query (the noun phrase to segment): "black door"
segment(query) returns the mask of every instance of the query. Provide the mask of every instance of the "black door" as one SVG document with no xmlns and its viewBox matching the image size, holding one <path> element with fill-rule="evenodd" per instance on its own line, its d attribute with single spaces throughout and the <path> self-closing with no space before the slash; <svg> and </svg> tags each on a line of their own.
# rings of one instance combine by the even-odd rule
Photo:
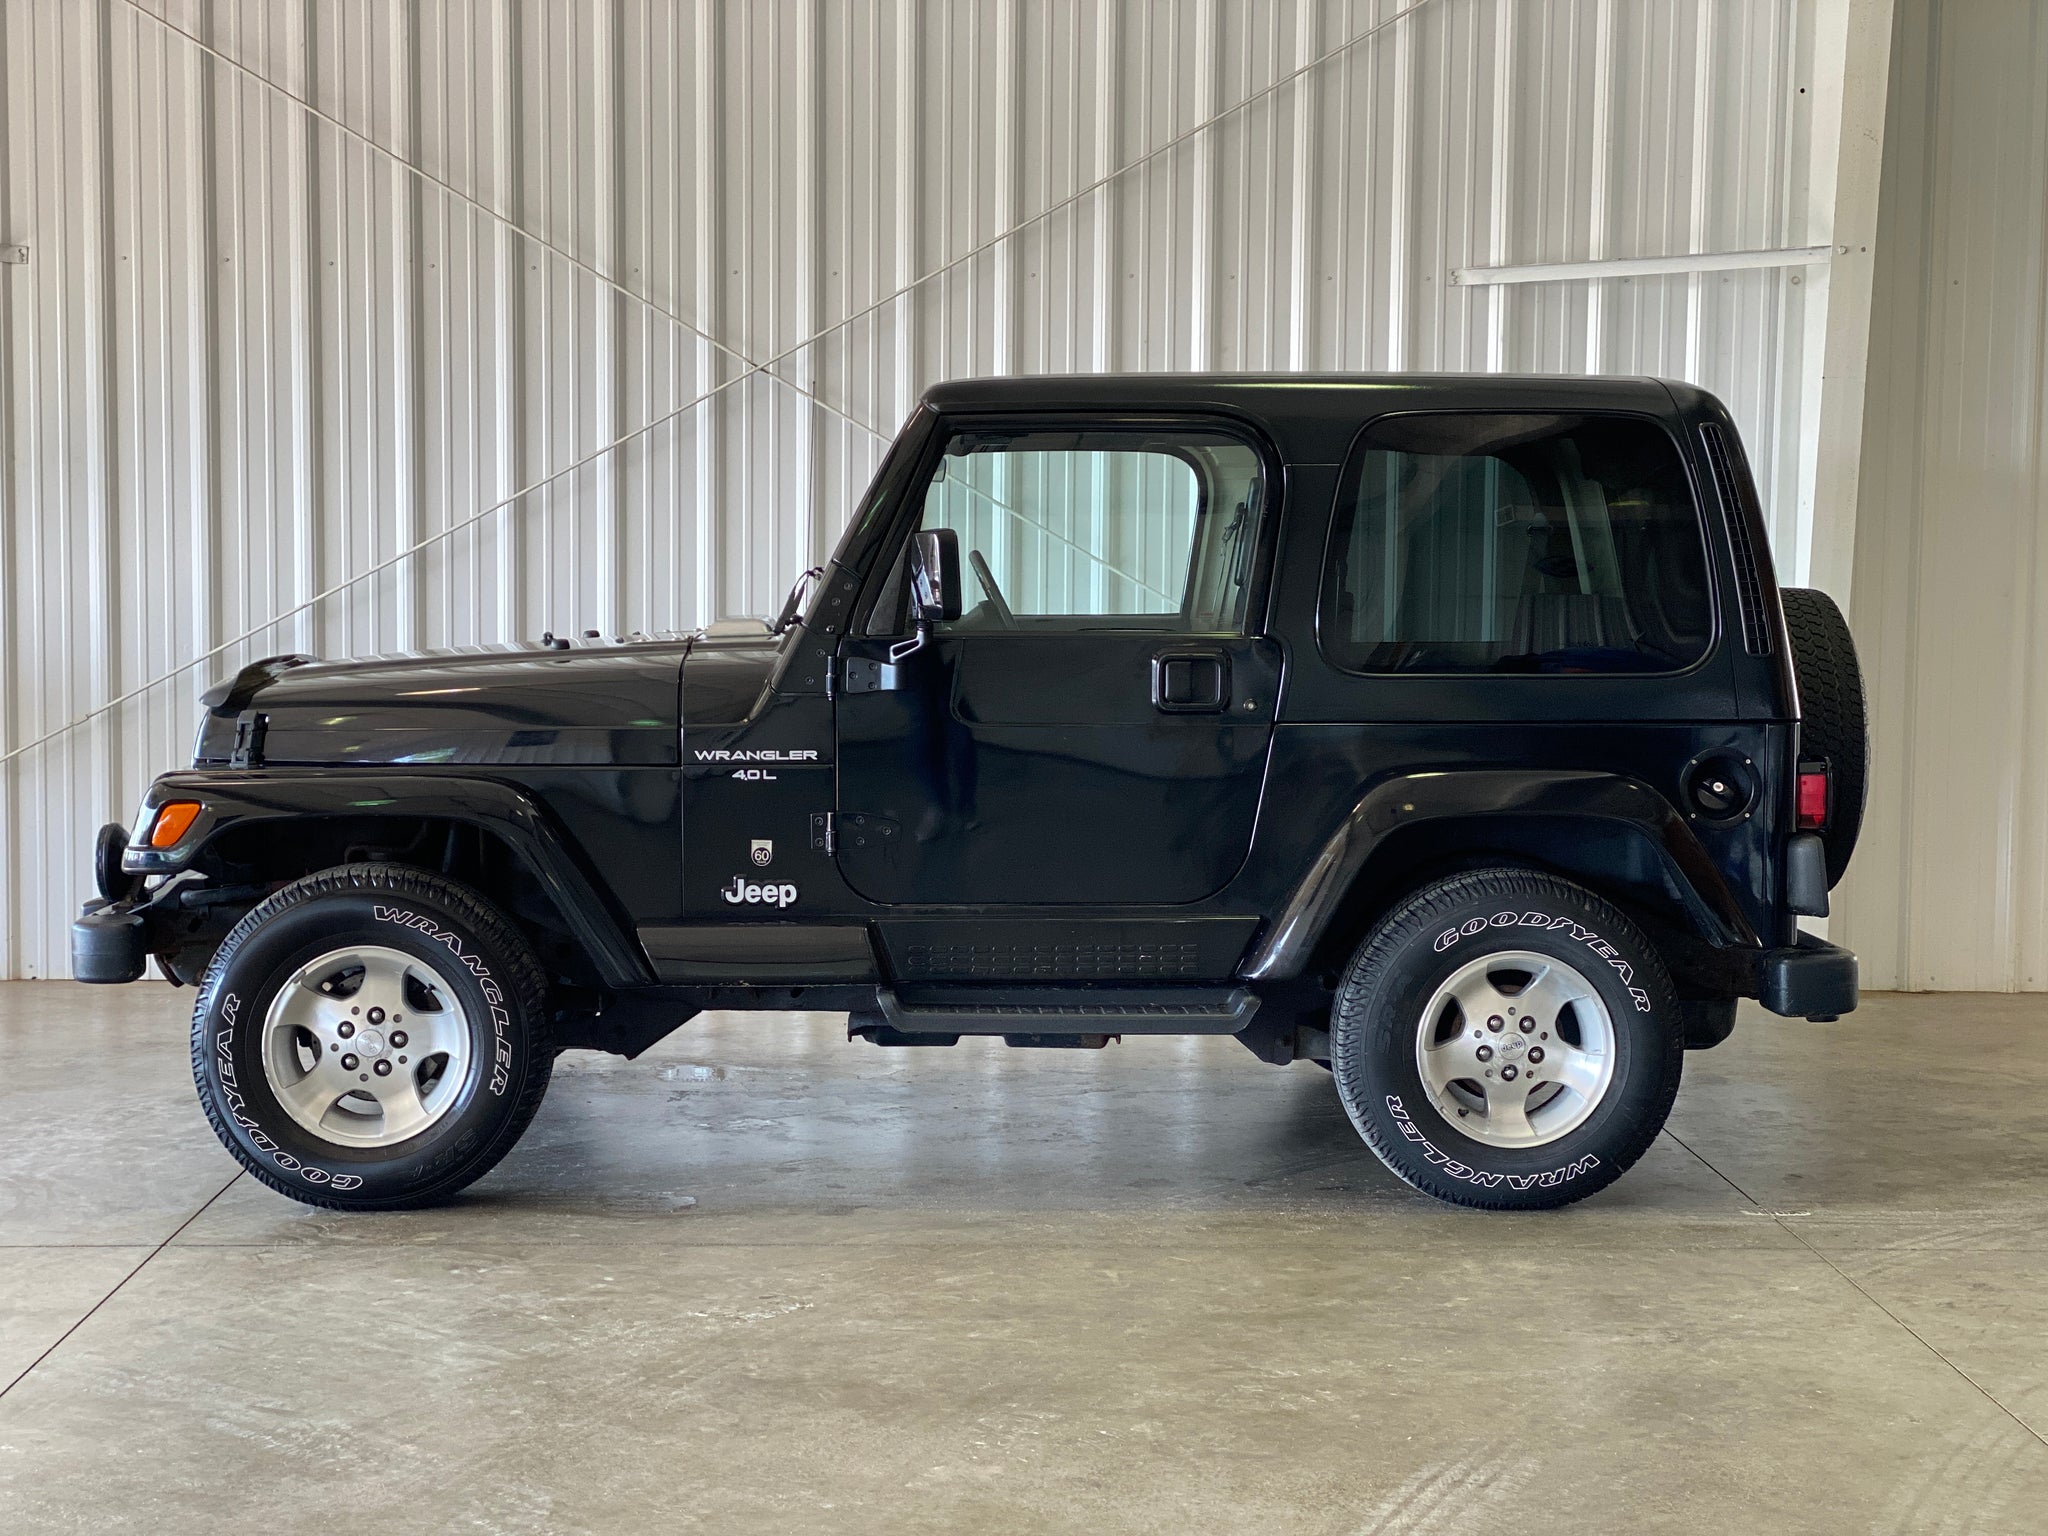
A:
<svg viewBox="0 0 2048 1536">
<path fill-rule="evenodd" d="M 902 574 L 909 524 L 867 635 L 847 641 L 838 704 L 838 861 L 851 887 L 875 901 L 926 906 L 1186 904 L 1217 893 L 1245 862 L 1260 801 L 1279 677 L 1278 646 L 1246 635 L 1245 615 L 1266 476 L 1251 444 L 1216 429 L 958 430 L 921 498 L 919 527 L 954 529 L 963 555 L 964 612 L 918 642 L 905 615 Z"/>
</svg>

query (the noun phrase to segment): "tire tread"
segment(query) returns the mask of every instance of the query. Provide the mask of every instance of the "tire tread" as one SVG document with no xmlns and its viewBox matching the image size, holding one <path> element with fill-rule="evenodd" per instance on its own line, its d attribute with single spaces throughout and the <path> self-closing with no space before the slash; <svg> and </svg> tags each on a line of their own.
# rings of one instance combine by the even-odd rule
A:
<svg viewBox="0 0 2048 1536">
<path fill-rule="evenodd" d="M 1632 1167 L 1654 1140 L 1675 1101 L 1683 1066 L 1683 1028 L 1668 975 L 1648 938 L 1617 909 L 1589 890 L 1557 877 L 1517 866 L 1503 866 L 1462 873 L 1423 887 L 1389 911 L 1374 926 L 1345 971 L 1332 1012 L 1333 1056 L 1340 1033 L 1353 1040 L 1371 1024 L 1365 1004 L 1373 989 L 1373 980 L 1413 939 L 1413 929 L 1432 909 L 1457 907 L 1477 899 L 1520 904 L 1534 899 L 1567 900 L 1589 908 L 1612 936 L 1633 946 L 1655 970 L 1656 995 L 1673 1004 L 1662 1010 L 1669 1039 L 1660 1080 L 1638 1121 L 1652 1121 L 1651 1134 L 1629 1138 L 1634 1144 L 1617 1156 L 1602 1155 L 1600 1177 L 1572 1191 L 1573 1202 L 1607 1186 Z M 1402 1182 L 1433 1198 L 1468 1208 L 1499 1211 L 1532 1209 L 1530 1201 L 1501 1197 L 1461 1181 L 1432 1179 L 1411 1164 L 1403 1148 L 1381 1130 L 1375 1118 L 1353 1104 L 1344 1072 L 1334 1072 L 1349 1118 L 1373 1152 Z"/>
<path fill-rule="evenodd" d="M 385 863 L 358 863 L 333 867 L 302 878 L 272 893 L 243 916 L 216 951 L 199 984 L 190 1035 L 191 1065 L 205 1117 L 224 1146 L 257 1181 L 304 1204 L 335 1210 L 403 1210 L 433 1206 L 488 1172 L 512 1149 L 532 1121 L 550 1084 L 554 1054 L 546 1005 L 547 979 L 525 938 L 497 909 L 466 885 L 413 866 Z M 511 1111 L 495 1134 L 476 1154 L 433 1183 L 399 1196 L 346 1199 L 286 1177 L 244 1154 L 206 1084 L 206 1021 L 217 987 L 243 944 L 271 918 L 311 900 L 331 895 L 374 894 L 428 901 L 447 910 L 508 962 L 507 993 L 517 999 L 526 1032 L 528 1068 Z"/>
</svg>

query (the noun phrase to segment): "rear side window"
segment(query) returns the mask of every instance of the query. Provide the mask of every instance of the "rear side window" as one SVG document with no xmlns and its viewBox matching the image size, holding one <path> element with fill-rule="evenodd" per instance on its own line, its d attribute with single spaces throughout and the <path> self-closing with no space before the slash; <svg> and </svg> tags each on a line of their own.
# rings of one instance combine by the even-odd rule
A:
<svg viewBox="0 0 2048 1536">
<path fill-rule="evenodd" d="M 1669 434 L 1645 418 L 1593 414 L 1431 413 L 1385 418 L 1365 432 L 1342 481 L 1319 618 L 1320 645 L 1334 664 L 1355 672 L 1611 673 L 1675 671 L 1701 658 L 1710 640 L 1711 611 L 1700 527 L 1684 469 Z"/>
</svg>

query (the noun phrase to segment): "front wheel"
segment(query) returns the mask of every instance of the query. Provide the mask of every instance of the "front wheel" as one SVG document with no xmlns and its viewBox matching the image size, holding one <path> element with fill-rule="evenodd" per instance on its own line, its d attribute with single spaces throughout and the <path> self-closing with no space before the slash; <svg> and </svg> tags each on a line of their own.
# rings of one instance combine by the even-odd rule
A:
<svg viewBox="0 0 2048 1536">
<path fill-rule="evenodd" d="M 221 1142 L 259 1181 L 308 1204 L 345 1209 L 392 1209 L 433 1204 L 480 1177 L 511 1149 L 538 1107 L 553 1067 L 542 972 L 517 930 L 475 892 L 437 875 L 403 866 L 358 863 L 323 871 L 276 892 L 247 914 L 223 942 L 201 985 L 193 1021 L 192 1064 L 202 1105 Z"/>
<path fill-rule="evenodd" d="M 1380 922 L 1357 953 L 1342 983 L 1332 1017 L 1333 1072 L 1352 1123 L 1384 1163 L 1409 1185 L 1448 1202 L 1497 1210 L 1560 1207 L 1607 1186 L 1639 1158 L 1665 1123 L 1678 1087 L 1684 1048 L 1683 1017 L 1661 958 L 1624 914 L 1582 887 L 1538 872 L 1499 868 L 1458 876 L 1425 887 Z"/>
</svg>

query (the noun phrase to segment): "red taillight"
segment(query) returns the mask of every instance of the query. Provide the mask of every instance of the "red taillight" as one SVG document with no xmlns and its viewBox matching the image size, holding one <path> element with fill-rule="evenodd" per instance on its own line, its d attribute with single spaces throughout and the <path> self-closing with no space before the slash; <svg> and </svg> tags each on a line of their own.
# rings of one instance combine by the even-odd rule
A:
<svg viewBox="0 0 2048 1536">
<path fill-rule="evenodd" d="M 1802 765 L 1798 774 L 1796 813 L 1797 826 L 1801 830 L 1820 830 L 1827 824 L 1829 793 L 1828 773 L 1825 768 Z"/>
</svg>

